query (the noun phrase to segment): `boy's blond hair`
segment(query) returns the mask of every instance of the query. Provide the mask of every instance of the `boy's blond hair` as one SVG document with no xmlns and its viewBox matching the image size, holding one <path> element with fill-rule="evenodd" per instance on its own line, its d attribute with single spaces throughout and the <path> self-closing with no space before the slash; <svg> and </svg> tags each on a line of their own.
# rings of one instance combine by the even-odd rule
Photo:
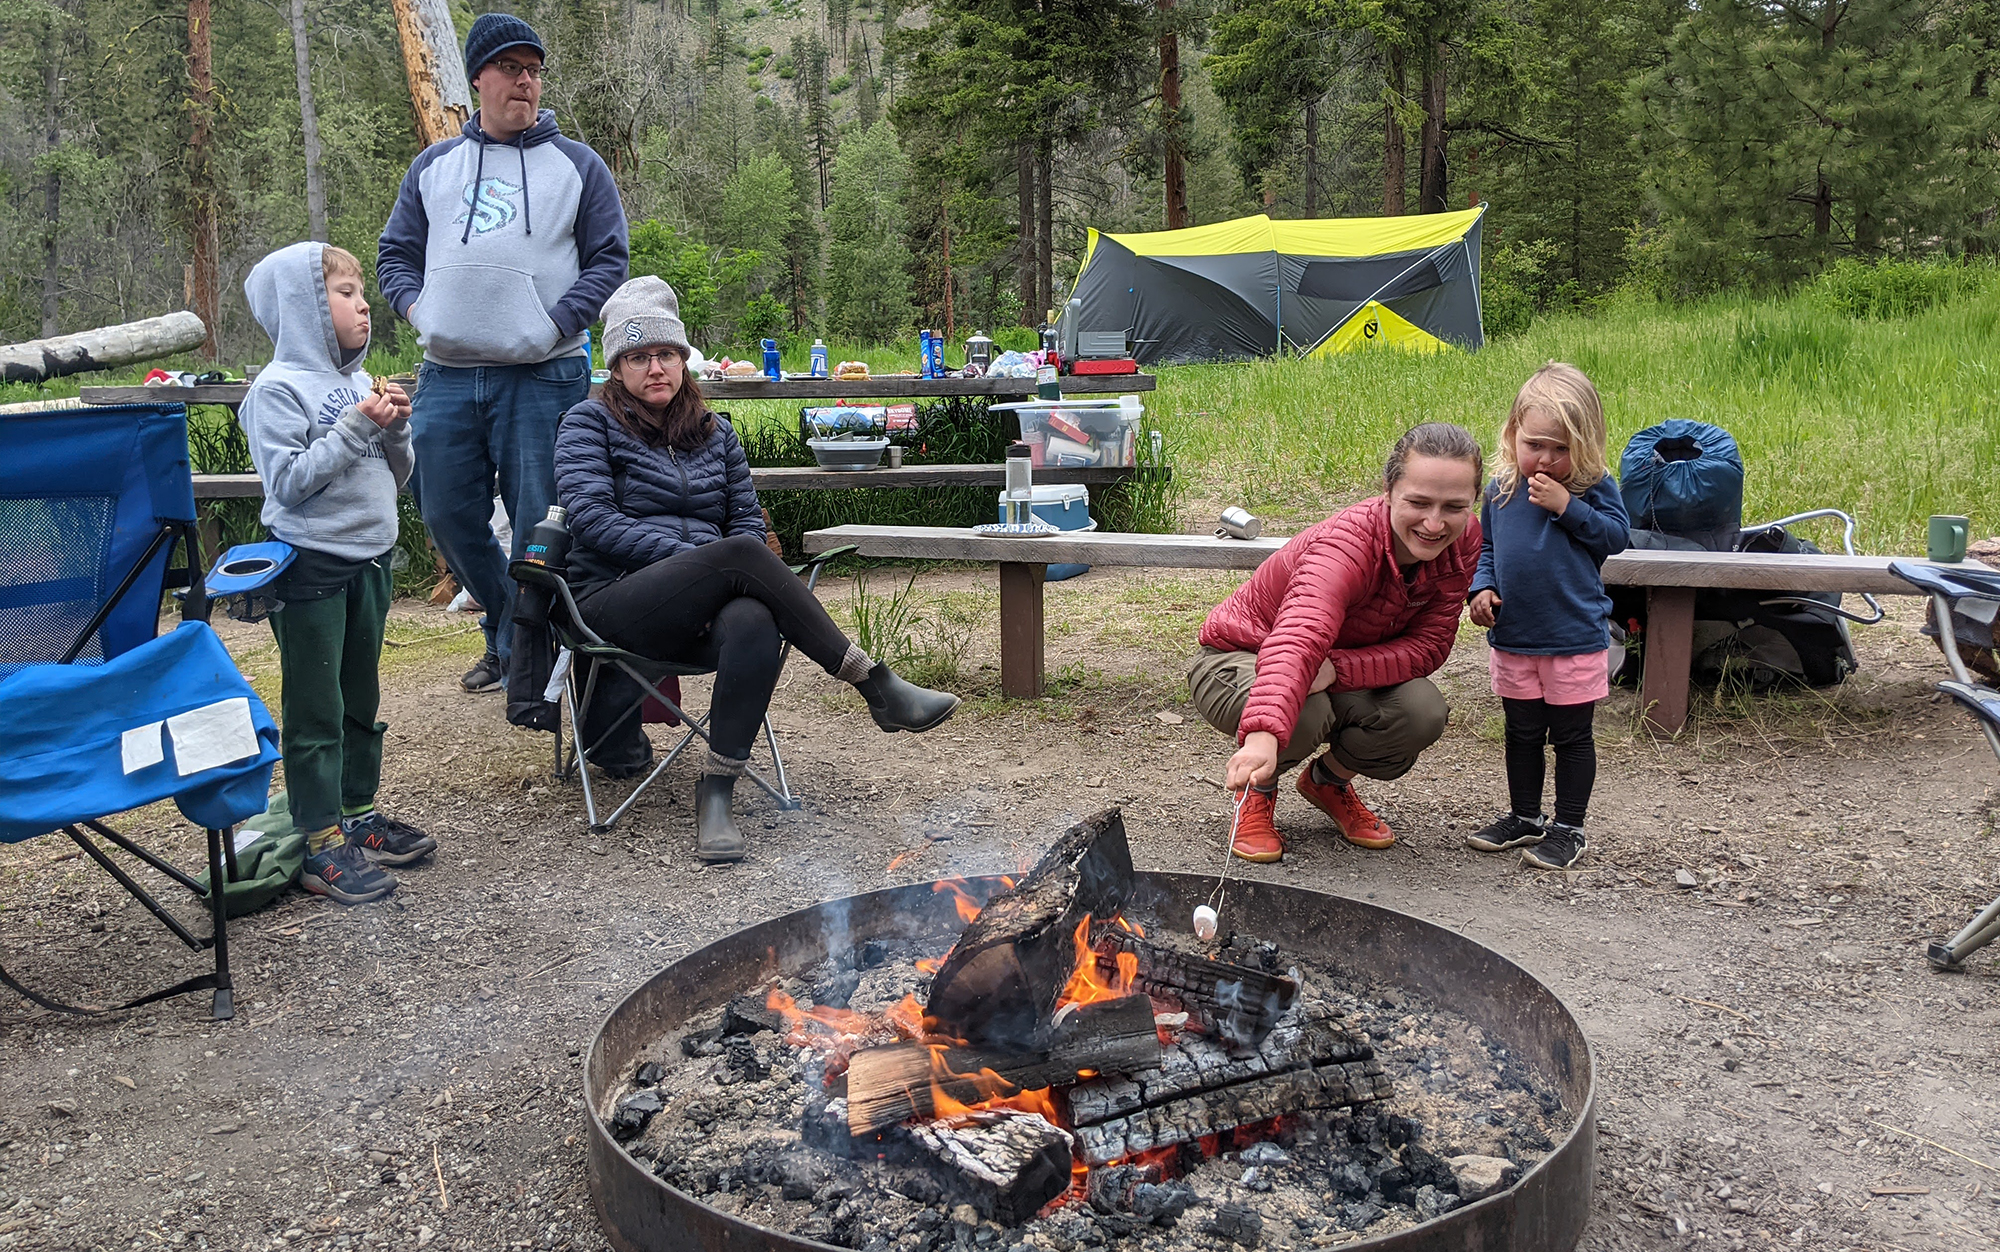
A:
<svg viewBox="0 0 2000 1252">
<path fill-rule="evenodd" d="M 337 277 L 346 276 L 365 278 L 360 262 L 353 254 L 342 248 L 328 244 L 323 247 L 322 256 L 323 280 L 330 281 Z"/>
<path fill-rule="evenodd" d="M 1498 436 L 1496 480 L 1501 502 L 1510 499 L 1521 478 L 1515 447 L 1519 426 L 1528 413 L 1538 411 L 1553 417 L 1568 435 L 1572 471 L 1562 485 L 1573 493 L 1585 491 L 1606 477 L 1608 433 L 1599 395 L 1587 375 L 1571 364 L 1551 361 L 1529 378 L 1519 390 Z"/>
</svg>

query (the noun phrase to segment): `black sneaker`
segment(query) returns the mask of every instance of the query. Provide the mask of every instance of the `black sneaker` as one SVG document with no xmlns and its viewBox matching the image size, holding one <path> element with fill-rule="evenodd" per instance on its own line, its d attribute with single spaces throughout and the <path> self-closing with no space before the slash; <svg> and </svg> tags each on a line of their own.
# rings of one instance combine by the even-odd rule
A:
<svg viewBox="0 0 2000 1252">
<path fill-rule="evenodd" d="M 462 676 L 461 685 L 466 691 L 476 693 L 500 690 L 504 684 L 505 676 L 501 661 L 496 651 L 488 651 L 475 667 Z"/>
<path fill-rule="evenodd" d="M 365 815 L 341 820 L 342 830 L 349 844 L 360 849 L 369 861 L 382 865 L 401 866 L 417 861 L 435 849 L 437 840 L 421 830 L 382 815 L 378 810 Z"/>
<path fill-rule="evenodd" d="M 1501 851 L 1541 843 L 1546 836 L 1546 821 L 1540 814 L 1532 819 L 1522 817 L 1510 811 L 1466 838 L 1467 846 L 1480 851 Z"/>
<path fill-rule="evenodd" d="M 1587 849 L 1587 842 L 1583 828 L 1552 821 L 1545 826 L 1545 836 L 1538 844 L 1525 850 L 1522 856 L 1523 864 L 1541 869 L 1564 870 L 1573 868 Z"/>
<path fill-rule="evenodd" d="M 343 842 L 325 851 L 307 856 L 302 867 L 300 885 L 309 892 L 326 896 L 346 904 L 358 904 L 383 898 L 395 891 L 399 883 L 394 877 L 372 864 L 357 846 Z"/>
</svg>

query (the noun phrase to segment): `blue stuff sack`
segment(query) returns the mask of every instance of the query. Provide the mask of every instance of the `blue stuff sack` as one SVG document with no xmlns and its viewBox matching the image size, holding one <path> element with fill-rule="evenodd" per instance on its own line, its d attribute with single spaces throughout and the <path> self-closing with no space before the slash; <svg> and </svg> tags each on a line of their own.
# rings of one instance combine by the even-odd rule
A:
<svg viewBox="0 0 2000 1252">
<path fill-rule="evenodd" d="M 1680 536 L 1713 551 L 1730 551 L 1741 524 L 1744 469 L 1737 443 L 1727 431 L 1715 425 L 1684 419 L 1671 419 L 1636 433 L 1625 448 L 1620 463 L 1621 493 L 1632 527 Z"/>
</svg>

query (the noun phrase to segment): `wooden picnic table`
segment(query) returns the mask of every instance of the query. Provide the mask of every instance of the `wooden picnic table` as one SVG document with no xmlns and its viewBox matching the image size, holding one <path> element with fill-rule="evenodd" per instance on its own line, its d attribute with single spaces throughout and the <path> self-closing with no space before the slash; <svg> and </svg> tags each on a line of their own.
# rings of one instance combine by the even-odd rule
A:
<svg viewBox="0 0 2000 1252">
<path fill-rule="evenodd" d="M 1276 537 L 1245 541 L 1211 536 L 1066 532 L 1039 538 L 985 537 L 965 528 L 844 525 L 808 532 L 803 539 L 808 554 L 852 543 L 863 557 L 988 562 L 1000 565 L 1002 691 L 1012 698 L 1038 698 L 1043 691 L 1044 573 L 1049 563 L 1253 570 L 1287 541 Z M 1687 716 L 1695 598 L 1701 589 L 1744 589 L 1781 594 L 1826 591 L 1883 595 L 1922 595 L 1918 589 L 1888 571 L 1891 561 L 1915 559 L 1867 555 L 1730 553 L 1629 550 L 1611 557 L 1602 568 L 1606 585 L 1644 587 L 1648 593 L 1647 652 L 1641 697 L 1647 723 L 1665 734 L 1679 733 Z"/>
<path fill-rule="evenodd" d="M 857 471 L 838 471 L 809 467 L 751 467 L 752 484 L 759 492 L 790 490 L 843 490 L 930 487 L 1004 487 L 1005 466 L 1001 464 L 930 464 Z M 1109 485 L 1154 475 L 1168 476 L 1170 469 L 1145 467 L 1046 467 L 1033 470 L 1037 484 Z M 192 476 L 196 499 L 260 498 L 264 493 L 263 483 L 255 473 L 236 474 L 199 474 Z"/>
</svg>

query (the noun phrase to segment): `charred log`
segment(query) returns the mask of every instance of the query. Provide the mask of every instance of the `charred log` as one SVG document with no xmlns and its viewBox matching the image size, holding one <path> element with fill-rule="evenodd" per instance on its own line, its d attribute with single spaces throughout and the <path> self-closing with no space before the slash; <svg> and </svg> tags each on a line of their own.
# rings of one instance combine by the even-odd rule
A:
<svg viewBox="0 0 2000 1252">
<path fill-rule="evenodd" d="M 1130 989 L 1180 1006 L 1203 1032 L 1236 1043 L 1256 1045 L 1297 999 L 1298 987 L 1292 979 L 1244 966 L 1183 954 L 1154 944 L 1121 929 L 1109 928 L 1093 944 L 1100 976 L 1108 981 L 1117 974 L 1117 955 L 1127 952 L 1137 957 L 1137 977 Z"/>
<path fill-rule="evenodd" d="M 1163 1059 L 1150 1000 L 1136 995 L 1082 1007 L 1066 1016 L 1048 1051 L 1022 1056 L 946 1047 L 938 1058 L 932 1045 L 912 1042 L 867 1049 L 854 1053 L 845 1076 L 848 1128 L 853 1137 L 867 1135 L 908 1119 L 935 1116 L 937 1092 L 964 1104 L 974 1104 L 994 1096 L 1077 1082 L 1080 1073 L 1123 1074 L 1154 1071 Z M 996 1090 L 995 1077 L 1005 1080 L 1004 1089 Z"/>
<path fill-rule="evenodd" d="M 969 1047 L 1008 1054 L 1026 1054 L 1047 1049 L 1053 1008 L 1076 966 L 1075 932 L 1086 917 L 1109 918 L 1128 900 L 1132 887 L 1131 856 L 1119 810 L 1111 808 L 1072 827 L 1014 889 L 992 899 L 964 932 L 934 979 L 926 1011 L 941 1033 L 964 1041 Z"/>
<path fill-rule="evenodd" d="M 1353 1106 L 1385 1098 L 1392 1090 L 1379 1062 L 1372 1058 L 1263 1076 L 1176 1099 L 1076 1130 L 1083 1160 L 1094 1167 L 1156 1148 L 1176 1145 L 1288 1114 Z"/>
<path fill-rule="evenodd" d="M 1038 1114 L 993 1109 L 913 1127 L 910 1134 L 935 1160 L 951 1194 L 974 1207 L 980 1215 L 1010 1226 L 1026 1220 L 1051 1200 L 1062 1194 L 1071 1182 L 1072 1136 Z"/>
</svg>

